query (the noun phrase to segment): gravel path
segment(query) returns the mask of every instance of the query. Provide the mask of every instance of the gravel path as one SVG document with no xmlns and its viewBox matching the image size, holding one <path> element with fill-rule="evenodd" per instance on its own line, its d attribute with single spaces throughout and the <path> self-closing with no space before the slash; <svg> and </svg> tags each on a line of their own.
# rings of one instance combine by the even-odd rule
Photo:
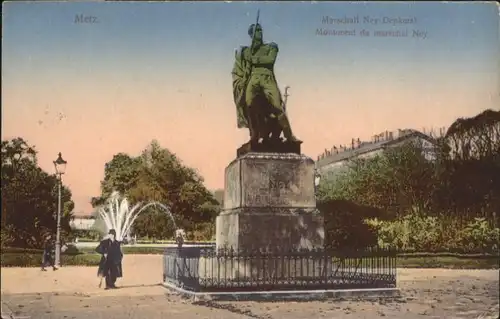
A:
<svg viewBox="0 0 500 319">
<path fill-rule="evenodd" d="M 178 319 L 215 318 L 227 319 L 246 318 L 277 319 L 282 318 L 300 319 L 309 318 L 410 318 L 470 318 L 497 319 L 499 315 L 499 274 L 497 270 L 399 269 L 398 274 L 399 286 L 402 290 L 403 297 L 397 300 L 373 302 L 360 301 L 302 302 L 225 302 L 193 303 L 167 291 L 160 285 L 162 274 L 162 260 L 160 255 L 126 255 L 124 261 L 124 277 L 116 283 L 121 289 L 105 291 L 97 287 L 96 267 L 65 267 L 55 272 L 51 271 L 43 272 L 34 268 L 1 268 L 2 313 L 12 313 L 20 318 L 53 319 L 97 319 L 102 318 L 137 319 L 174 318 Z"/>
</svg>

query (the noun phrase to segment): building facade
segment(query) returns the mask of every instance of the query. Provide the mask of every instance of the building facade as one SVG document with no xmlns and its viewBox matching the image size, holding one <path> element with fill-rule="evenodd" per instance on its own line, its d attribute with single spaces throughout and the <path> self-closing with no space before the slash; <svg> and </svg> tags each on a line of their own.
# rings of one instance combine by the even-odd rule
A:
<svg viewBox="0 0 500 319">
<path fill-rule="evenodd" d="M 95 221 L 95 217 L 88 215 L 75 215 L 73 219 L 73 220 L 70 221 L 70 226 L 72 229 L 79 230 L 91 230 L 94 225 Z"/>
<path fill-rule="evenodd" d="M 371 141 L 360 141 L 360 139 L 352 139 L 351 145 L 347 146 L 343 145 L 338 146 L 333 146 L 330 150 L 326 149 L 324 153 L 318 156 L 316 163 L 317 172 L 321 175 L 335 172 L 339 172 L 346 169 L 348 161 L 357 158 L 368 158 L 383 153 L 386 149 L 400 146 L 409 142 L 415 142 L 420 144 L 423 148 L 424 156 L 429 160 L 434 160 L 436 157 L 437 140 L 432 137 L 416 130 L 409 129 L 399 130 L 395 131 L 386 131 L 373 136 Z"/>
</svg>

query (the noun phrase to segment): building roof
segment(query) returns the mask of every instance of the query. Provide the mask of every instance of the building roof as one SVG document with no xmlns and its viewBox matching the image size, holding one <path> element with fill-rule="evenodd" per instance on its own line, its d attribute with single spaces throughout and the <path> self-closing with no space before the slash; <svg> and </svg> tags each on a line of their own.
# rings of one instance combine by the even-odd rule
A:
<svg viewBox="0 0 500 319">
<path fill-rule="evenodd" d="M 415 130 L 401 130 L 405 133 L 395 138 L 382 140 L 377 142 L 361 142 L 360 146 L 351 149 L 341 150 L 337 153 L 332 153 L 316 161 L 316 167 L 322 167 L 334 163 L 346 160 L 363 154 L 372 152 L 400 142 L 404 140 L 409 139 L 413 137 L 419 137 L 428 141 L 436 145 L 436 140 L 433 138 L 425 134 Z"/>
<path fill-rule="evenodd" d="M 91 215 L 82 213 L 77 213 L 73 215 L 75 219 L 95 219 L 95 217 Z"/>
</svg>

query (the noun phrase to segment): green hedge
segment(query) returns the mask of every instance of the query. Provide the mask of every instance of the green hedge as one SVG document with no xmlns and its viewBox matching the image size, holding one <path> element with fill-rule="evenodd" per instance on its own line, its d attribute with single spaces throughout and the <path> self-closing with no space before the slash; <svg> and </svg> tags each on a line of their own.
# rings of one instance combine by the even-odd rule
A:
<svg viewBox="0 0 500 319">
<path fill-rule="evenodd" d="M 438 257 L 434 256 L 429 256 L 425 257 L 398 257 L 397 263 L 399 268 L 435 268 L 458 269 L 499 269 L 499 261 L 498 257 L 492 258 L 463 257 L 441 256 Z"/>
<path fill-rule="evenodd" d="M 40 267 L 42 258 L 43 250 L 37 249 L 15 248 L 9 247 L 11 248 L 3 248 L 1 252 L 1 267 Z M 97 266 L 101 256 L 95 252 L 95 248 L 91 247 L 83 247 L 77 250 L 74 246 L 67 250 L 68 251 L 62 253 L 61 258 L 62 265 L 71 266 Z M 160 247 L 128 247 L 126 246 L 121 248 L 124 254 L 153 254 L 160 255 L 164 253 L 164 248 Z"/>
<path fill-rule="evenodd" d="M 458 219 L 454 220 L 446 220 L 433 216 L 422 214 L 417 211 L 414 211 L 397 220 L 383 221 L 375 218 L 365 220 L 366 224 L 377 233 L 378 246 L 383 247 L 391 247 L 395 248 L 399 251 L 437 251 L 442 250 L 467 253 L 498 253 L 500 249 L 499 245 L 500 239 L 500 228 L 495 227 L 484 218 L 476 218 L 465 225 L 461 224 Z"/>
<path fill-rule="evenodd" d="M 9 247 L 5 247 L 1 249 L 1 253 L 2 255 L 7 254 L 37 254 L 41 256 L 43 254 L 43 250 L 41 249 L 25 248 Z M 79 250 L 79 249 L 72 245 L 69 245 L 69 246 L 66 251 L 62 252 L 62 255 L 68 255 L 72 256 L 81 254 L 84 253 Z"/>
<path fill-rule="evenodd" d="M 437 254 L 405 254 L 398 257 L 397 262 L 399 268 L 439 268 L 462 269 L 499 269 L 499 256 L 479 256 L 475 255 L 467 256 L 453 256 L 449 254 L 445 256 Z M 40 267 L 41 263 L 41 254 L 25 253 L 2 253 L 1 258 L 1 267 Z M 93 253 L 73 255 L 61 255 L 61 262 L 63 266 L 97 266 L 101 258 L 99 254 Z"/>
<path fill-rule="evenodd" d="M 95 242 L 99 239 L 86 238 L 82 238 L 78 237 L 78 242 L 82 243 L 91 242 Z"/>
<path fill-rule="evenodd" d="M 165 249 L 164 247 L 140 247 L 122 246 L 122 252 L 125 254 L 163 254 L 163 253 Z M 79 250 L 82 253 L 91 254 L 95 253 L 95 247 L 80 247 Z"/>
<path fill-rule="evenodd" d="M 121 251 L 125 254 L 163 254 L 165 247 L 151 247 L 123 246 Z M 5 254 L 36 254 L 41 256 L 44 251 L 40 249 L 18 248 L 7 247 L 1 250 L 2 255 Z M 62 255 L 67 255 L 71 256 L 85 254 L 95 254 L 95 247 L 84 247 L 76 248 L 75 246 L 71 246 L 68 250 L 62 253 Z"/>
<path fill-rule="evenodd" d="M 12 253 L 2 253 L 1 258 L 1 267 L 41 267 L 42 258 L 41 254 Z M 61 264 L 64 266 L 98 266 L 101 256 L 97 254 L 80 254 L 78 255 L 61 255 Z"/>
<path fill-rule="evenodd" d="M 2 255 L 8 253 L 21 253 L 42 254 L 44 250 L 40 249 L 25 248 L 9 247 L 5 247 L 1 249 L 1 253 Z"/>
</svg>

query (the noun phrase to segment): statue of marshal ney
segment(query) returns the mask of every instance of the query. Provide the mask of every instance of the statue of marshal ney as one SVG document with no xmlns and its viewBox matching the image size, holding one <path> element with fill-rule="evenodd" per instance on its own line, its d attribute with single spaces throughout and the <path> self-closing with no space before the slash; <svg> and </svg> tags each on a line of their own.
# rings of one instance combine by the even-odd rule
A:
<svg viewBox="0 0 500 319">
<path fill-rule="evenodd" d="M 263 31 L 261 26 L 258 22 L 249 26 L 248 33 L 252 40 L 251 46 L 241 46 L 235 55 L 235 63 L 232 71 L 233 87 L 233 95 L 237 111 L 237 128 L 248 128 L 250 135 L 250 143 L 284 143 L 293 143 L 298 144 L 302 142 L 294 136 L 285 110 L 285 106 L 275 76 L 274 67 L 279 50 L 278 46 L 275 42 L 263 43 Z M 280 137 L 282 132 L 286 141 Z"/>
</svg>

